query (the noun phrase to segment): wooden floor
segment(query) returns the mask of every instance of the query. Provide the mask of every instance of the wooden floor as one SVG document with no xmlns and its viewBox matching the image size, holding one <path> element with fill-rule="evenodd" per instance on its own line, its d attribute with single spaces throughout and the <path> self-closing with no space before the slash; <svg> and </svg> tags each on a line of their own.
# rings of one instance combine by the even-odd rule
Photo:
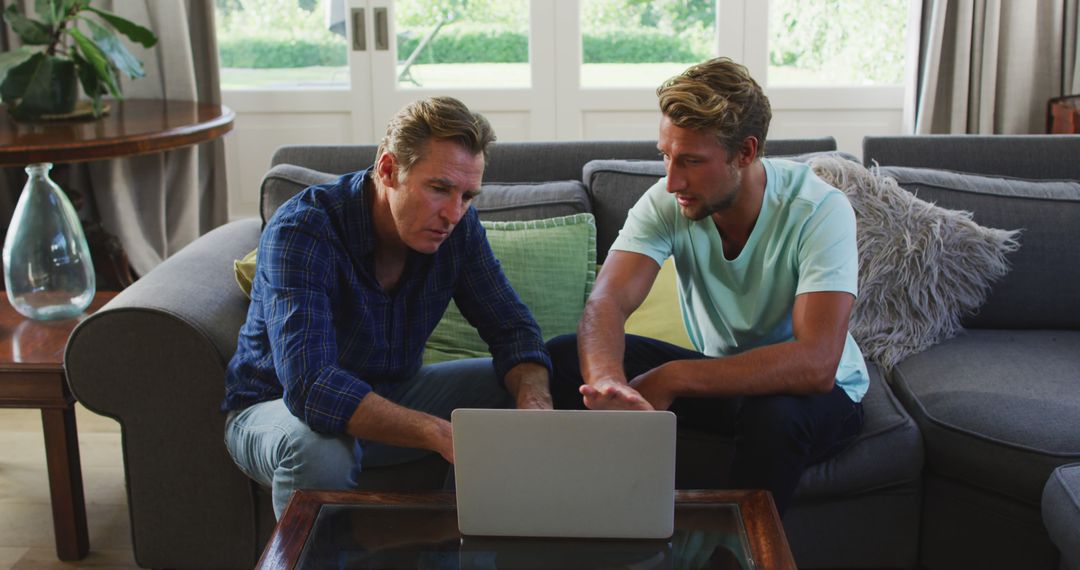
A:
<svg viewBox="0 0 1080 570">
<path fill-rule="evenodd" d="M 128 569 L 137 567 L 133 558 L 123 473 L 119 425 L 115 421 L 94 414 L 78 405 L 77 418 L 89 531 L 90 551 L 86 559 L 76 562 L 61 562 L 56 558 L 40 411 L 31 409 L 0 409 L 0 570 L 16 569 L 103 568 Z"/>
</svg>

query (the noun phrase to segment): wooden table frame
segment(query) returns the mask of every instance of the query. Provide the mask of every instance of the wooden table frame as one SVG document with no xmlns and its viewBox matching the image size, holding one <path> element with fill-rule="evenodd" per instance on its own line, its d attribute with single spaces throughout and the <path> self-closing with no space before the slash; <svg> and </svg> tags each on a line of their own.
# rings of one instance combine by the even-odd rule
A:
<svg viewBox="0 0 1080 570">
<path fill-rule="evenodd" d="M 143 99 L 127 99 L 119 101 L 110 101 L 111 111 L 99 119 L 76 119 L 56 121 L 15 121 L 8 116 L 6 105 L 0 105 L 0 166 L 22 166 L 40 162 L 67 163 L 109 159 L 164 151 L 208 141 L 224 135 L 232 129 L 235 113 L 226 106 L 205 103 Z"/>
<path fill-rule="evenodd" d="M 354 504 L 404 506 L 455 505 L 455 493 L 444 491 L 417 492 L 318 491 L 299 491 L 294 493 L 273 532 L 256 568 L 265 569 L 295 568 L 321 506 L 329 504 Z M 796 568 L 781 522 L 770 494 L 763 490 L 678 490 L 675 499 L 676 505 L 711 503 L 737 503 L 741 512 L 751 552 L 759 568 L 786 570 Z"/>
<path fill-rule="evenodd" d="M 5 295 L 0 296 L 0 408 L 36 408 L 41 409 L 57 556 L 62 560 L 80 560 L 88 553 L 89 545 L 85 504 L 75 412 L 75 400 L 68 387 L 63 367 L 63 355 L 68 337 L 80 319 L 57 321 L 33 321 L 18 314 L 8 302 Z M 91 313 L 115 296 L 116 292 L 101 292 L 96 295 L 86 314 Z"/>
</svg>

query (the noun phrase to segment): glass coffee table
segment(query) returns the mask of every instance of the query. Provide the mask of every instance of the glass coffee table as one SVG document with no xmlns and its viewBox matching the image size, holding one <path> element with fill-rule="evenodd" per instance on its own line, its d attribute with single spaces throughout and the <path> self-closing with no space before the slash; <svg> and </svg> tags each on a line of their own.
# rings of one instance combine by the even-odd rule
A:
<svg viewBox="0 0 1080 570">
<path fill-rule="evenodd" d="M 300 491 L 294 494 L 263 553 L 257 568 L 385 568 L 480 569 L 625 568 L 634 570 L 700 568 L 729 569 L 792 569 L 796 567 L 772 500 L 765 490 L 742 491 L 676 491 L 674 536 L 667 540 L 525 539 L 463 536 L 458 532 L 454 494 L 450 492 L 428 492 Z"/>
</svg>

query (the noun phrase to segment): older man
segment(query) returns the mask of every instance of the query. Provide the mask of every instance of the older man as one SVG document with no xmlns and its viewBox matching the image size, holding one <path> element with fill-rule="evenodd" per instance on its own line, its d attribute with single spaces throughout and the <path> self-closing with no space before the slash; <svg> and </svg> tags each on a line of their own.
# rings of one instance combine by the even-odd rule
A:
<svg viewBox="0 0 1080 570">
<path fill-rule="evenodd" d="M 480 191 L 487 146 L 495 137 L 487 121 L 453 98 L 435 97 L 407 105 L 390 122 L 372 168 L 343 176 L 334 183 L 310 187 L 282 205 L 267 225 L 260 242 L 250 308 L 226 377 L 226 443 L 237 465 L 253 479 L 271 488 L 275 515 L 280 516 L 294 488 L 342 489 L 352 487 L 361 468 L 405 461 L 432 451 L 453 463 L 453 445 L 448 416 L 457 407 L 551 408 L 548 384 L 550 361 L 536 322 L 510 286 L 493 255 L 471 202 Z M 493 358 L 420 366 L 424 345 L 452 298 L 490 346 Z"/>
</svg>

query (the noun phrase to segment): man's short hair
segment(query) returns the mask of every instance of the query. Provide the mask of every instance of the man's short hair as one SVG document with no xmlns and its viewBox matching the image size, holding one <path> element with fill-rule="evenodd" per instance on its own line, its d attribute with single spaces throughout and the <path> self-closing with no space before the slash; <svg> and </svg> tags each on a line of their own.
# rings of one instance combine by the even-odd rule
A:
<svg viewBox="0 0 1080 570">
<path fill-rule="evenodd" d="M 429 140 L 435 139 L 452 141 L 475 155 L 483 153 L 486 164 L 488 145 L 496 139 L 493 129 L 485 117 L 468 109 L 460 100 L 450 97 L 440 96 L 417 100 L 403 107 L 389 122 L 384 136 L 380 143 L 376 156 L 376 164 L 384 153 L 389 152 L 396 158 L 399 167 L 398 176 L 403 180 L 410 168 L 420 160 Z"/>
<path fill-rule="evenodd" d="M 768 127 L 771 119 L 771 109 L 769 101 L 758 84 L 750 75 L 746 67 L 726 57 L 720 57 L 692 66 L 681 74 L 665 81 L 657 90 L 660 109 L 676 126 L 683 128 L 713 130 L 719 143 L 731 154 L 737 153 L 746 137 L 753 136 L 759 141 L 757 152 L 759 157 L 763 154 Z"/>
</svg>

